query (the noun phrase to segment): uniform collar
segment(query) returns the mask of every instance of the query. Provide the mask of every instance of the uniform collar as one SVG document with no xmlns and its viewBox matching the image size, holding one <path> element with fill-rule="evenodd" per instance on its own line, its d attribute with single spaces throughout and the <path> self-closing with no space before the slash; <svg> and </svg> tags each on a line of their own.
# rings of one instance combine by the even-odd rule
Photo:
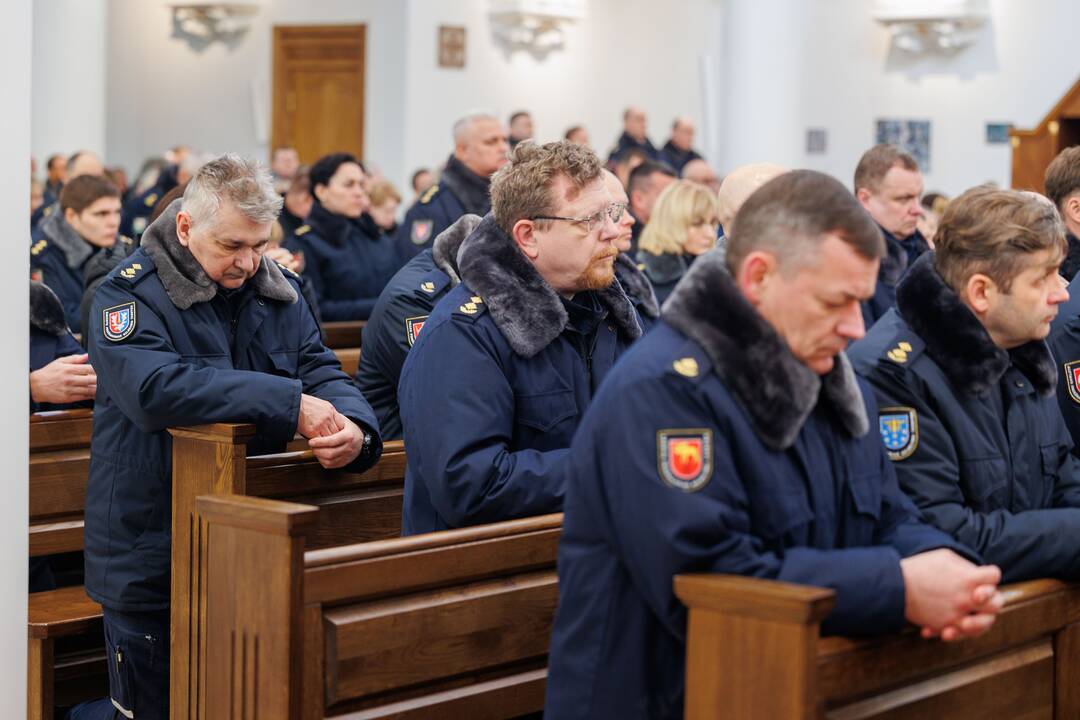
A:
<svg viewBox="0 0 1080 720">
<path fill-rule="evenodd" d="M 458 255 L 464 241 L 483 220 L 479 215 L 465 214 L 435 238 L 432 250 L 434 264 L 449 277 L 452 286 L 456 286 L 461 281 L 458 272 Z"/>
<path fill-rule="evenodd" d="M 452 192 L 468 213 L 483 215 L 490 211 L 491 204 L 490 197 L 490 179 L 478 175 L 470 170 L 455 157 L 451 154 L 440 177 L 440 183 Z"/>
<path fill-rule="evenodd" d="M 934 252 L 927 252 L 914 263 L 897 288 L 897 310 L 905 322 L 926 343 L 926 352 L 942 369 L 955 387 L 965 394 L 980 396 L 999 382 L 1012 363 L 1030 380 L 1041 395 L 1050 396 L 1055 392 L 1057 368 L 1047 344 L 1042 340 L 1032 341 L 1008 351 L 995 345 L 985 327 L 937 272 L 933 264 Z"/>
<path fill-rule="evenodd" d="M 686 273 L 689 265 L 688 259 L 682 253 L 662 253 L 658 255 L 641 249 L 637 257 L 644 267 L 644 271 L 654 283 L 664 284 L 676 281 Z"/>
<path fill-rule="evenodd" d="M 702 346 L 712 362 L 714 370 L 743 407 L 762 442 L 773 450 L 785 450 L 792 446 L 815 407 L 823 400 L 829 404 L 845 430 L 853 437 L 861 437 L 869 431 L 869 423 L 861 391 L 851 365 L 844 353 L 837 354 L 832 370 L 821 377 L 794 356 L 783 339 L 742 295 L 725 266 L 723 256 L 714 249 L 700 256 L 662 307 L 662 318 L 670 325 Z"/>
<path fill-rule="evenodd" d="M 154 261 L 158 275 L 169 298 L 178 309 L 185 310 L 197 303 L 210 301 L 217 293 L 218 286 L 210 279 L 189 250 L 179 243 L 176 233 L 176 217 L 182 203 L 182 198 L 171 203 L 158 219 L 147 228 L 141 239 L 141 245 Z M 297 302 L 297 293 L 275 263 L 263 256 L 258 272 L 249 281 L 256 293 L 269 299 L 290 303 Z"/>
<path fill-rule="evenodd" d="M 94 247 L 83 239 L 78 233 L 66 220 L 62 209 L 58 207 L 56 211 L 45 218 L 41 224 L 42 230 L 45 234 L 64 254 L 66 263 L 70 269 L 78 270 L 94 252 Z"/>
<path fill-rule="evenodd" d="M 620 252 L 615 261 L 616 275 L 623 289 L 630 300 L 637 306 L 638 310 L 651 318 L 659 317 L 659 306 L 654 290 L 648 279 L 628 255 Z"/>
<path fill-rule="evenodd" d="M 560 297 L 495 222 L 489 213 L 463 243 L 458 254 L 458 268 L 463 282 L 482 298 L 495 324 L 516 354 L 526 358 L 534 356 L 554 341 L 567 327 L 568 315 Z M 613 321 L 624 335 L 632 339 L 640 337 L 641 331 L 636 312 L 619 284 L 613 281 L 610 287 L 597 291 L 597 297 L 608 310 Z"/>
</svg>

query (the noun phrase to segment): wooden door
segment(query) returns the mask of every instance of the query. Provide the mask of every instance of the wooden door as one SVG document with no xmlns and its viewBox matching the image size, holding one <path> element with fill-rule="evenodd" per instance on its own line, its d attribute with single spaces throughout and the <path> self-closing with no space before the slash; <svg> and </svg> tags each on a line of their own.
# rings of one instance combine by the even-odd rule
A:
<svg viewBox="0 0 1080 720">
<path fill-rule="evenodd" d="M 310 163 L 330 152 L 345 151 L 363 159 L 365 25 L 343 26 L 278 26 L 274 28 L 274 45 L 272 147 L 293 146 L 298 150 L 302 163 Z"/>
</svg>

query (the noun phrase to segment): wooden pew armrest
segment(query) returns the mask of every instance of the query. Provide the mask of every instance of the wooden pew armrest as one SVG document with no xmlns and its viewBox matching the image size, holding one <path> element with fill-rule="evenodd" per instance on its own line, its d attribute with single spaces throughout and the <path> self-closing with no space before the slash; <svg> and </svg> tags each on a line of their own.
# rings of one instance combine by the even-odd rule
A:
<svg viewBox="0 0 1080 720">
<path fill-rule="evenodd" d="M 829 589 L 736 575 L 690 574 L 676 576 L 674 580 L 675 595 L 692 611 L 697 609 L 765 620 L 803 624 L 816 624 L 821 622 L 835 604 L 835 592 Z"/>
</svg>

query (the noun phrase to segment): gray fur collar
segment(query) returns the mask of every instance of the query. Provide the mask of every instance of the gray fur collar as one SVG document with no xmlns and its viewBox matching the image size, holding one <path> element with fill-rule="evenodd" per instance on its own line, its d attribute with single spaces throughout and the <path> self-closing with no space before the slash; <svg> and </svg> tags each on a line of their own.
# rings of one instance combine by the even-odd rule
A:
<svg viewBox="0 0 1080 720">
<path fill-rule="evenodd" d="M 853 437 L 861 437 L 869 431 L 869 423 L 862 395 L 854 372 L 845 354 L 840 352 L 830 372 L 821 377 L 796 359 L 784 341 L 742 295 L 725 266 L 723 256 L 714 249 L 700 256 L 663 306 L 663 320 L 701 345 L 711 360 L 716 371 L 743 407 L 762 442 L 772 450 L 785 450 L 793 444 L 810 414 L 822 399 L 827 402 L 845 430 Z"/>
<path fill-rule="evenodd" d="M 210 301 L 217 294 L 218 286 L 208 276 L 188 249 L 181 245 L 176 234 L 176 218 L 183 200 L 178 198 L 144 232 L 140 243 L 155 263 L 159 277 L 169 298 L 178 309 L 185 310 L 197 303 Z M 296 302 L 297 294 L 276 264 L 263 256 L 259 269 L 250 281 L 258 294 L 269 299 L 292 303 Z"/>
<path fill-rule="evenodd" d="M 557 338 L 567 326 L 568 316 L 560 297 L 495 222 L 489 213 L 463 243 L 458 254 L 458 269 L 463 282 L 482 298 L 496 325 L 516 354 L 528 358 L 537 354 Z M 618 283 L 613 282 L 611 286 L 596 293 L 622 334 L 632 339 L 638 338 L 642 333 L 635 310 Z"/>
<path fill-rule="evenodd" d="M 44 332 L 57 336 L 61 336 L 67 333 L 68 329 L 62 306 L 58 298 L 50 288 L 42 283 L 30 280 L 30 310 L 29 315 L 30 325 Z"/>
<path fill-rule="evenodd" d="M 59 208 L 48 216 L 41 222 L 42 232 L 63 252 L 68 267 L 74 270 L 80 268 L 83 264 L 93 253 L 95 248 L 81 237 L 75 229 L 66 221 L 63 211 Z"/>
<path fill-rule="evenodd" d="M 460 277 L 458 273 L 458 257 L 460 249 L 464 241 L 476 228 L 482 220 L 481 216 L 467 213 L 461 217 L 434 239 L 432 252 L 435 265 L 449 276 L 452 287 L 460 283 Z"/>
<path fill-rule="evenodd" d="M 639 311 L 651 318 L 659 317 L 659 305 L 651 283 L 629 256 L 624 253 L 619 253 L 615 260 L 615 269 L 618 280 L 627 296 Z"/>
<path fill-rule="evenodd" d="M 1057 379 L 1057 368 L 1046 342 L 1042 340 L 1032 341 L 1008 351 L 996 346 L 980 321 L 938 274 L 933 264 L 934 252 L 926 252 L 913 264 L 897 288 L 897 310 L 908 325 L 926 344 L 926 352 L 942 369 L 955 387 L 965 394 L 979 396 L 996 386 L 1011 364 L 1015 365 L 1032 383 L 1041 396 L 1054 395 Z"/>
<path fill-rule="evenodd" d="M 440 175 L 439 183 L 449 189 L 458 200 L 467 213 L 481 215 L 488 213 L 491 207 L 490 194 L 490 179 L 477 175 L 469 169 L 455 157 L 451 154 L 445 167 Z"/>
<path fill-rule="evenodd" d="M 650 280 L 659 284 L 666 284 L 677 280 L 686 274 L 689 265 L 686 260 L 681 254 L 667 253 L 657 255 L 643 250 L 638 253 L 638 259 L 644 267 L 644 271 Z"/>
</svg>

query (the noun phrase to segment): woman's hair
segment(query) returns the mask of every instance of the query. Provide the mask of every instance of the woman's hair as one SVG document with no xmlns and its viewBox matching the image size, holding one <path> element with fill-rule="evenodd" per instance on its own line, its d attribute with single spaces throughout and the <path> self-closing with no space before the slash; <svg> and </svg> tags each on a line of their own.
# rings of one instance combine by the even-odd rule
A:
<svg viewBox="0 0 1080 720">
<path fill-rule="evenodd" d="M 648 223 L 642 232 L 639 242 L 639 248 L 655 255 L 666 254 L 681 254 L 690 228 L 695 225 L 718 220 L 720 209 L 717 197 L 708 187 L 690 180 L 678 180 L 663 190 L 652 210 Z"/>
</svg>

